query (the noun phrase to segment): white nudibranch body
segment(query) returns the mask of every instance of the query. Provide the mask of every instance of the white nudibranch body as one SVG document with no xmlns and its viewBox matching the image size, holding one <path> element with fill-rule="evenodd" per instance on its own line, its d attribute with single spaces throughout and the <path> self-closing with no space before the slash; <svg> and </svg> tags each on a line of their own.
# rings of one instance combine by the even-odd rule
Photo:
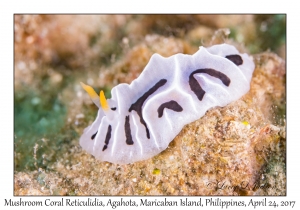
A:
<svg viewBox="0 0 300 210">
<path fill-rule="evenodd" d="M 126 164 L 148 159 L 162 152 L 176 136 L 184 126 L 202 117 L 208 109 L 218 106 L 222 107 L 240 98 L 249 91 L 252 76 L 255 66 L 251 57 L 246 54 L 240 54 L 236 48 L 226 43 L 208 48 L 202 47 L 193 55 L 178 54 L 165 58 L 157 54 L 153 55 L 140 76 L 130 84 L 120 84 L 110 90 L 112 97 L 106 101 L 104 94 L 100 92 L 100 97 L 94 92 L 92 88 L 82 83 L 83 88 L 88 92 L 94 102 L 99 108 L 97 118 L 84 132 L 80 139 L 80 146 L 98 160 L 121 164 Z"/>
</svg>

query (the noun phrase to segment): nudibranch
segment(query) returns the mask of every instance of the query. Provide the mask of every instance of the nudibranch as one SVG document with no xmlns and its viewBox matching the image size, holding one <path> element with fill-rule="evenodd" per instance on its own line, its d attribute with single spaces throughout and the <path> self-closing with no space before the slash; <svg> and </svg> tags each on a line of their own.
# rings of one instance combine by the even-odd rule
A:
<svg viewBox="0 0 300 210">
<path fill-rule="evenodd" d="M 251 57 L 246 54 L 242 54 L 233 46 L 226 44 L 220 44 L 208 48 L 202 47 L 193 55 L 178 54 L 165 58 L 155 53 L 138 78 L 130 84 L 120 84 L 111 89 L 111 99 L 106 99 L 102 90 L 99 96 L 90 86 L 80 83 L 87 92 L 93 101 L 99 108 L 96 120 L 85 129 L 79 141 L 82 148 L 100 160 L 120 164 L 126 164 L 148 159 L 158 154 L 167 148 L 169 144 L 182 129 L 184 125 L 188 124 L 202 117 L 208 109 L 218 106 L 222 107 L 240 98 L 249 91 L 252 76 L 255 66 Z"/>
</svg>

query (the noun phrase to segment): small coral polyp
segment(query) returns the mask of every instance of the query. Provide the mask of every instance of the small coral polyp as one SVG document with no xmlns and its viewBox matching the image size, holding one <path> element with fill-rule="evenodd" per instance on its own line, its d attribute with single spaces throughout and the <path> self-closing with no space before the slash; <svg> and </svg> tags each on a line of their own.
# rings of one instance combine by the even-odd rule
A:
<svg viewBox="0 0 300 210">
<path fill-rule="evenodd" d="M 126 164 L 148 159 L 163 151 L 182 129 L 184 125 L 188 124 L 202 117 L 208 109 L 218 106 L 222 107 L 240 98 L 249 91 L 252 76 L 255 66 L 251 57 L 246 54 L 242 54 L 233 46 L 226 44 L 220 44 L 208 48 L 202 47 L 193 55 L 178 54 L 165 58 L 157 54 L 153 55 L 140 76 L 130 84 L 120 84 L 111 89 L 112 98 L 106 100 L 102 91 L 99 95 L 91 87 L 82 83 L 83 88 L 88 92 L 94 102 L 99 108 L 96 120 L 85 129 L 79 141 L 82 148 L 100 160 L 120 164 Z"/>
</svg>

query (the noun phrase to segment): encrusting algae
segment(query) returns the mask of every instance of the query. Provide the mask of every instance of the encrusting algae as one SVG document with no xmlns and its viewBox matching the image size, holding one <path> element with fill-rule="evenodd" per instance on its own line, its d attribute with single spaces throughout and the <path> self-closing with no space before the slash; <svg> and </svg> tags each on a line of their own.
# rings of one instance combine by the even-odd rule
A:
<svg viewBox="0 0 300 210">
<path fill-rule="evenodd" d="M 188 28 L 183 31 L 174 31 L 175 36 L 152 34 L 138 28 L 139 21 L 144 24 L 148 16 L 139 19 L 129 16 L 112 16 L 115 29 L 122 23 L 128 22 L 123 32 L 136 29 L 135 37 L 125 36 L 120 38 L 124 48 L 116 54 L 111 65 L 102 66 L 99 68 L 91 67 L 83 73 L 79 63 L 75 62 L 74 58 L 81 56 L 80 52 L 75 53 L 66 67 L 51 67 L 51 71 L 35 74 L 44 76 L 33 80 L 31 76 L 25 77 L 35 72 L 38 68 L 20 70 L 16 69 L 15 85 L 16 91 L 25 84 L 32 84 L 37 87 L 44 77 L 61 77 L 59 83 L 62 89 L 58 97 L 60 101 L 66 108 L 65 125 L 58 131 L 56 136 L 43 136 L 44 140 L 33 144 L 36 161 L 32 164 L 31 168 L 15 171 L 14 180 L 14 195 L 21 195 L 286 195 L 286 136 L 285 107 L 286 103 L 285 76 L 285 61 L 274 53 L 268 52 L 253 55 L 256 67 L 252 78 L 250 91 L 240 99 L 222 108 L 218 107 L 211 109 L 201 118 L 196 121 L 185 126 L 177 136 L 170 144 L 166 150 L 150 159 L 132 164 L 121 165 L 98 161 L 80 148 L 78 140 L 85 127 L 93 121 L 97 109 L 81 88 L 79 82 L 86 78 L 87 84 L 96 87 L 96 92 L 103 88 L 108 92 L 111 87 L 123 82 L 129 83 L 138 76 L 154 52 L 169 56 L 179 52 L 191 54 L 197 51 L 197 46 L 191 44 L 186 37 L 197 37 L 197 33 L 206 34 L 206 37 L 213 36 L 211 32 L 213 23 L 209 23 L 200 29 L 196 27 Z M 90 52 L 84 57 L 96 64 L 94 52 L 102 52 L 95 50 L 91 50 L 89 46 L 95 46 L 82 41 L 80 47 Z M 22 56 L 16 56 L 17 62 L 24 62 L 24 56 L 35 56 L 27 61 L 32 63 L 38 54 L 27 54 Z M 93 37 L 94 43 L 105 43 L 106 34 L 97 38 Z M 255 23 L 250 16 L 245 16 L 246 22 L 252 30 Z M 45 59 L 46 69 L 51 57 L 49 53 L 47 57 L 39 57 L 40 61 Z M 103 16 L 96 20 L 105 24 L 110 19 Z M 225 37 L 224 39 L 239 48 L 244 49 L 234 41 Z M 59 21 L 61 17 L 55 16 L 54 20 L 61 25 L 70 21 Z M 118 40 L 112 29 L 107 28 L 111 36 Z M 175 16 L 183 22 L 187 21 L 186 16 Z M 44 41 L 57 38 L 44 36 Z M 22 157 L 23 153 L 18 150 L 16 157 Z M 88 34 L 96 34 L 91 27 Z M 172 20 L 166 18 L 161 21 L 165 23 Z M 47 20 L 50 24 L 52 16 L 47 16 Z M 153 22 L 149 20 L 148 25 L 154 27 Z M 32 36 L 35 41 L 37 30 Z M 80 70 L 71 71 L 75 66 Z M 84 35 L 80 35 L 80 40 L 84 40 Z M 213 42 L 220 42 L 224 40 L 218 39 Z M 197 20 L 206 20 L 195 16 Z M 30 24 L 30 16 L 26 20 Z M 49 52 L 55 51 L 53 46 Z M 138 37 L 139 33 L 146 35 Z M 106 52 L 111 52 L 107 46 Z M 242 30 L 247 31 L 245 25 Z M 24 48 L 19 46 L 15 50 Z M 102 53 L 101 60 L 105 57 Z M 25 44 L 30 46 L 29 41 Z"/>
</svg>

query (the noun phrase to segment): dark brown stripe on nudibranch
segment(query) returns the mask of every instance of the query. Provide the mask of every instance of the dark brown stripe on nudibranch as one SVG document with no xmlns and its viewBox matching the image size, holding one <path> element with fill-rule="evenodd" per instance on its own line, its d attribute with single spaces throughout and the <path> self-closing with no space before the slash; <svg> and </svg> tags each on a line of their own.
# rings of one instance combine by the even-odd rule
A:
<svg viewBox="0 0 300 210">
<path fill-rule="evenodd" d="M 176 101 L 172 100 L 171 101 L 164 103 L 160 105 L 157 111 L 158 111 L 158 116 L 160 119 L 163 115 L 163 111 L 165 108 L 170 109 L 174 111 L 179 112 L 183 111 L 183 109 Z"/>
<path fill-rule="evenodd" d="M 150 134 L 146 123 L 143 118 L 142 111 L 142 107 L 144 103 L 150 95 L 151 95 L 162 86 L 166 84 L 167 80 L 166 79 L 162 79 L 158 82 L 146 92 L 134 103 L 131 106 L 128 111 L 130 112 L 133 110 L 135 110 L 139 116 L 140 118 L 140 122 L 144 125 L 146 130 L 147 138 L 150 139 Z M 126 126 L 126 123 L 125 124 Z"/>
<path fill-rule="evenodd" d="M 130 124 L 130 121 L 129 116 L 126 116 L 125 119 L 125 128 L 126 144 L 129 145 L 133 145 L 134 143 L 132 139 Z"/>
<path fill-rule="evenodd" d="M 91 136 L 91 140 L 94 140 L 95 136 L 96 136 L 98 131 L 96 133 Z"/>
<path fill-rule="evenodd" d="M 243 61 L 240 55 L 235 54 L 233 55 L 229 55 L 224 58 L 227 58 L 228 59 L 238 66 L 243 64 Z"/>
<path fill-rule="evenodd" d="M 224 85 L 229 86 L 230 82 L 231 82 L 229 77 L 228 77 L 224 74 L 223 73 L 213 69 L 207 68 L 205 69 L 199 69 L 192 72 L 189 77 L 189 83 L 191 90 L 195 93 L 197 97 L 200 101 L 203 99 L 205 92 L 201 87 L 201 86 L 198 82 L 194 77 L 194 74 L 201 73 L 205 73 L 213 77 L 220 79 Z"/>
<path fill-rule="evenodd" d="M 107 130 L 106 137 L 104 142 L 105 144 L 102 150 L 103 151 L 107 149 L 109 142 L 109 141 L 111 137 L 112 126 L 110 125 L 109 125 Z"/>
</svg>

